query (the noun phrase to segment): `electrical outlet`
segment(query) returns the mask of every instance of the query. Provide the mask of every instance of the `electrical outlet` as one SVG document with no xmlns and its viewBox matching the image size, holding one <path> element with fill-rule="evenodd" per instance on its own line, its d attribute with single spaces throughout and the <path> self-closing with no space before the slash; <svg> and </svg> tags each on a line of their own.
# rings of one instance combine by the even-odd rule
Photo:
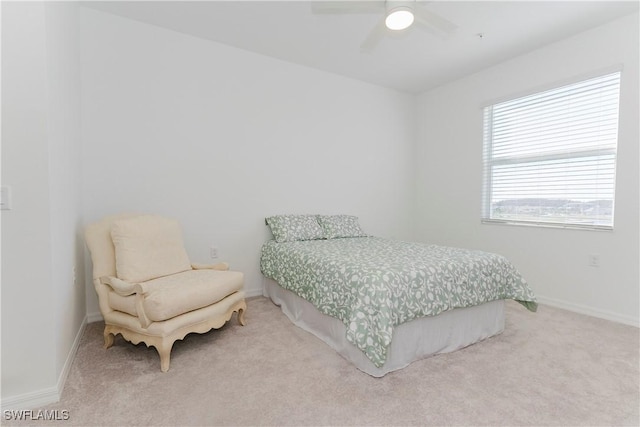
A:
<svg viewBox="0 0 640 427">
<path fill-rule="evenodd" d="M 210 258 L 215 260 L 216 259 L 218 258 L 218 248 L 215 246 L 210 246 Z"/>
<path fill-rule="evenodd" d="M 598 254 L 589 254 L 588 263 L 589 266 L 594 267 L 599 267 L 600 265 L 600 259 Z"/>
<path fill-rule="evenodd" d="M 11 187 L 7 186 L 4 186 L 0 187 L 0 210 L 11 210 L 12 208 L 11 197 Z"/>
</svg>

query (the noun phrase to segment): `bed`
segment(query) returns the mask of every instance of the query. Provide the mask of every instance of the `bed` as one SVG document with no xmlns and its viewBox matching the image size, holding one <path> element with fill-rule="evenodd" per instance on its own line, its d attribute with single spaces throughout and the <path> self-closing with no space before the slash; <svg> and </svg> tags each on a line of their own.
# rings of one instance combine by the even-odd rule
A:
<svg viewBox="0 0 640 427">
<path fill-rule="evenodd" d="M 294 324 L 312 333 L 324 341 L 363 372 L 378 377 L 434 354 L 453 351 L 498 334 L 504 330 L 504 299 L 514 299 L 533 312 L 537 306 L 535 297 L 529 286 L 507 259 L 497 254 L 480 251 L 388 239 L 366 235 L 359 227 L 356 216 L 279 216 L 266 218 L 275 238 L 262 245 L 260 265 L 264 278 L 264 294 L 280 307 Z"/>
</svg>

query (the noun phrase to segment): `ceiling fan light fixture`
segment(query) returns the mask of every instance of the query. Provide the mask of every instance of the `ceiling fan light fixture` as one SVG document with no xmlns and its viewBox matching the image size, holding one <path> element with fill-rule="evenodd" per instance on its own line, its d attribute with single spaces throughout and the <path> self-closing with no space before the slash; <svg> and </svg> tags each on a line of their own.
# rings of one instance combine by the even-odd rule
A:
<svg viewBox="0 0 640 427">
<path fill-rule="evenodd" d="M 414 20 L 414 16 L 412 10 L 408 7 L 402 6 L 390 10 L 385 20 L 385 24 L 388 29 L 393 30 L 403 30 L 407 28 L 413 24 Z"/>
</svg>

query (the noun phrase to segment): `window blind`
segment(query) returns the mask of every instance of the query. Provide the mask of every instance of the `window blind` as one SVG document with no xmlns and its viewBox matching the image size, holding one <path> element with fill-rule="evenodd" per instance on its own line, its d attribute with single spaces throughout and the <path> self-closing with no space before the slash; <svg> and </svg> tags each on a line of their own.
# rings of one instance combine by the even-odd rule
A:
<svg viewBox="0 0 640 427">
<path fill-rule="evenodd" d="M 482 213 L 483 221 L 612 229 L 614 216 L 615 172 L 617 151 L 620 71 L 489 106 L 484 108 L 484 147 L 483 152 L 484 174 Z"/>
</svg>

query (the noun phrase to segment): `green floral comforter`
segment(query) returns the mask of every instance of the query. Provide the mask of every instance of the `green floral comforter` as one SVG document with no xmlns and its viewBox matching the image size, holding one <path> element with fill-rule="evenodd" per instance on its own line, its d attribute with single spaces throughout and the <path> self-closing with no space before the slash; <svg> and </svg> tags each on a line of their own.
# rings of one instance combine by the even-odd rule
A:
<svg viewBox="0 0 640 427">
<path fill-rule="evenodd" d="M 533 292 L 511 263 L 504 257 L 493 253 L 371 237 L 337 239 L 300 241 L 278 243 L 272 240 L 265 243 L 261 251 L 261 269 L 263 274 L 311 303 L 323 313 L 341 320 L 347 326 L 347 339 L 363 352 L 378 367 L 383 366 L 395 326 L 419 317 L 435 315 L 455 308 L 472 306 L 499 299 L 515 299 L 533 312 L 538 307 Z"/>
</svg>

